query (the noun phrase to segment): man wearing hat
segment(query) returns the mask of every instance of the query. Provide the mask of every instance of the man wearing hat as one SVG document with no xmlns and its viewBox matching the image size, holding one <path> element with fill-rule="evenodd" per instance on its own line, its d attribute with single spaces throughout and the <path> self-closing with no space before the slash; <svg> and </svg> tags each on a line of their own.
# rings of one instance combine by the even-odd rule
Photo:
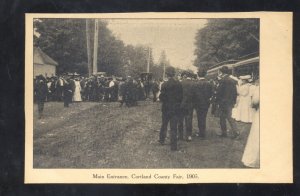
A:
<svg viewBox="0 0 300 196">
<path fill-rule="evenodd" d="M 61 76 L 57 79 L 56 86 L 56 96 L 58 101 L 62 101 L 64 94 L 63 96 L 64 88 L 64 80 L 62 76 Z"/>
<path fill-rule="evenodd" d="M 179 132 L 179 138 L 182 139 L 183 139 L 183 122 L 185 122 L 186 132 L 186 137 L 187 141 L 191 141 L 192 139 L 192 129 L 193 109 L 194 111 L 192 100 L 193 94 L 194 88 L 193 90 L 194 82 L 192 79 L 192 73 L 188 72 L 184 71 L 186 72 L 182 72 L 181 76 L 182 80 L 181 85 L 182 83 L 183 93 L 183 98 L 181 104 L 181 109 L 182 109 L 180 121 L 178 126 Z"/>
<path fill-rule="evenodd" d="M 120 103 L 120 107 L 122 107 L 124 103 L 125 99 L 125 87 L 126 83 L 125 82 L 125 78 L 123 79 L 124 78 L 120 78 L 120 81 L 118 87 L 118 99 Z"/>
<path fill-rule="evenodd" d="M 233 79 L 230 76 L 230 71 L 228 67 L 227 66 L 223 66 L 220 70 L 221 74 L 221 78 L 219 82 L 219 85 L 217 93 L 216 100 L 219 105 L 220 113 L 220 124 L 222 132 L 221 136 L 223 137 L 227 137 L 227 131 L 226 120 L 228 121 L 232 129 L 232 137 L 235 138 L 239 135 L 239 131 L 237 129 L 236 123 L 234 119 L 232 117 L 232 110 L 236 102 L 237 95 L 237 91 L 236 86 L 237 82 Z"/>
<path fill-rule="evenodd" d="M 135 85 L 133 81 L 133 78 L 131 76 L 127 76 L 127 81 L 125 82 L 124 91 L 124 101 L 126 105 L 126 106 L 131 107 L 129 106 L 134 106 L 135 104 Z"/>
<path fill-rule="evenodd" d="M 199 131 L 196 135 L 200 137 L 204 138 L 206 134 L 206 120 L 207 114 L 210 104 L 210 99 L 212 96 L 212 86 L 210 82 L 206 79 L 205 78 L 206 74 L 206 70 L 203 68 L 199 68 L 198 73 L 198 79 L 195 83 L 194 90 L 194 99 L 193 101 L 195 109 L 197 114 L 198 126 Z"/>
<path fill-rule="evenodd" d="M 46 80 L 43 75 L 40 75 L 36 77 L 36 81 L 34 87 L 34 91 L 36 100 L 38 107 L 38 118 L 41 119 L 43 114 L 44 107 L 44 103 L 46 99 L 48 91 L 48 86 L 47 88 Z"/>
<path fill-rule="evenodd" d="M 74 81 L 72 80 L 70 76 L 65 76 L 64 83 L 63 93 L 64 107 L 69 107 L 69 105 L 72 101 L 73 94 L 75 87 Z"/>
<path fill-rule="evenodd" d="M 166 136 L 168 124 L 170 121 L 171 134 L 170 132 L 171 144 L 171 150 L 176 152 L 177 148 L 177 130 L 178 122 L 181 112 L 180 105 L 182 100 L 182 96 L 183 92 L 181 83 L 177 80 L 175 80 L 175 69 L 172 67 L 168 67 L 166 70 L 166 74 L 168 78 L 168 81 L 167 81 L 162 84 L 161 91 L 159 98 L 162 103 L 162 124 L 159 137 L 159 143 L 164 144 Z"/>
</svg>

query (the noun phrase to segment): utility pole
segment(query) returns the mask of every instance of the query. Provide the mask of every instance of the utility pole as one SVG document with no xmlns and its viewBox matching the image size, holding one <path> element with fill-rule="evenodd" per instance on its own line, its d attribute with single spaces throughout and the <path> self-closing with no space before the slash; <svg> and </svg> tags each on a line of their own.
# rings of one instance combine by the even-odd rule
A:
<svg viewBox="0 0 300 196">
<path fill-rule="evenodd" d="M 98 72 L 97 67 L 97 62 L 98 46 L 98 19 L 95 19 L 95 23 L 94 36 L 94 47 L 93 62 L 93 74 L 96 74 Z"/>
<path fill-rule="evenodd" d="M 165 74 L 166 64 L 167 63 L 163 62 L 163 80 L 165 80 Z"/>
<path fill-rule="evenodd" d="M 166 67 L 168 60 L 167 61 L 165 50 L 162 50 L 161 55 L 159 61 L 159 66 L 162 66 L 163 70 L 163 77 L 162 75 L 163 79 L 165 79 L 165 75 Z"/>
<path fill-rule="evenodd" d="M 151 72 L 150 71 L 150 46 L 148 46 L 148 56 L 147 69 L 147 73 Z"/>
<path fill-rule="evenodd" d="M 147 73 L 151 72 L 150 71 L 150 46 L 148 46 L 148 56 L 147 69 Z"/>
<path fill-rule="evenodd" d="M 88 73 L 90 77 L 92 74 L 92 70 L 93 68 L 91 62 L 91 57 L 90 42 L 90 38 L 89 23 L 89 19 L 86 19 L 86 33 L 87 49 L 87 57 L 88 63 L 87 62 L 88 69 Z"/>
</svg>

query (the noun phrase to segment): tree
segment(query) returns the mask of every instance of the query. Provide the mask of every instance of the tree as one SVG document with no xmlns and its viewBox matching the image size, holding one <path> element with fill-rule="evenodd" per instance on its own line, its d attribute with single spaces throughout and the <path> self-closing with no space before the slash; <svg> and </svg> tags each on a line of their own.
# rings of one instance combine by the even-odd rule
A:
<svg viewBox="0 0 300 196">
<path fill-rule="evenodd" d="M 38 36 L 34 35 L 35 45 L 39 47 L 59 64 L 58 69 L 58 73 L 68 72 L 66 71 L 72 72 L 87 73 L 86 47 L 85 36 L 85 21 L 82 19 L 40 19 L 34 21 L 35 31 L 40 35 Z"/>
<path fill-rule="evenodd" d="M 88 69 L 87 64 L 87 55 L 86 32 L 86 19 L 40 19 L 34 21 L 35 30 L 40 36 L 34 35 L 34 44 L 39 47 L 52 58 L 58 62 L 58 73 L 71 72 L 77 72 L 83 74 L 87 73 Z M 122 56 L 124 48 L 124 43 L 114 37 L 104 21 L 99 21 L 99 28 L 98 61 L 98 71 L 104 71 L 112 75 L 116 75 L 120 74 L 120 67 L 123 66 Z M 89 25 L 90 39 L 90 43 L 93 43 L 93 38 L 94 30 L 93 25 Z M 90 24 L 93 24 L 92 19 Z M 93 50 L 92 46 L 90 50 Z"/>
<path fill-rule="evenodd" d="M 167 60 L 167 56 L 165 51 L 164 49 L 161 53 L 159 60 L 159 64 L 157 64 L 161 67 L 168 66 L 170 66 L 170 63 L 168 59 Z"/>
<path fill-rule="evenodd" d="M 99 20 L 99 34 L 98 55 L 98 70 L 101 71 L 106 72 L 110 75 L 121 75 L 122 73 L 122 69 L 121 69 L 125 64 L 123 58 L 125 47 L 123 41 L 117 39 L 107 27 L 107 23 L 103 21 Z"/>
<path fill-rule="evenodd" d="M 123 57 L 125 62 L 127 62 L 127 71 L 128 75 L 130 75 L 136 78 L 138 78 L 142 72 L 146 72 L 147 70 L 148 59 L 149 60 L 150 60 L 150 71 L 151 73 L 154 64 L 153 61 L 152 53 L 152 49 L 146 46 L 140 45 L 135 46 L 131 45 L 127 45 L 124 52 L 124 56 Z M 149 48 L 150 50 L 150 59 L 149 57 Z"/>
<path fill-rule="evenodd" d="M 153 67 L 153 72 L 154 78 L 158 79 L 162 79 L 163 77 L 164 72 L 164 68 L 169 67 L 167 66 L 171 66 L 169 60 L 167 58 L 166 52 L 163 50 L 161 53 L 159 60 L 157 65 Z"/>
<path fill-rule="evenodd" d="M 197 56 L 194 65 L 198 67 L 201 66 L 210 66 L 220 62 L 228 60 L 235 59 L 242 56 L 259 51 L 259 19 L 209 19 L 205 27 L 199 30 L 196 35 L 196 39 L 195 46 L 196 44 L 195 55 Z"/>
<path fill-rule="evenodd" d="M 76 72 L 82 74 L 86 74 L 88 71 L 87 43 L 86 28 L 86 19 L 39 19 L 34 21 L 35 34 L 34 37 L 34 44 L 39 47 L 52 58 L 58 62 L 58 74 L 69 72 Z M 141 72 L 146 72 L 146 70 L 148 59 L 150 60 L 150 72 L 154 66 L 152 53 L 152 49 L 146 46 L 140 45 L 136 46 L 126 45 L 121 40 L 117 39 L 107 27 L 107 22 L 99 19 L 98 24 L 99 28 L 98 43 L 98 54 L 97 65 L 98 71 L 105 72 L 109 75 L 123 76 L 130 75 L 134 77 L 139 77 Z M 90 34 L 89 38 L 90 43 L 94 43 L 94 32 L 93 19 L 89 19 L 88 31 Z M 93 54 L 93 44 L 91 44 L 90 53 Z M 149 48 L 150 50 L 150 58 L 149 57 Z"/>
</svg>

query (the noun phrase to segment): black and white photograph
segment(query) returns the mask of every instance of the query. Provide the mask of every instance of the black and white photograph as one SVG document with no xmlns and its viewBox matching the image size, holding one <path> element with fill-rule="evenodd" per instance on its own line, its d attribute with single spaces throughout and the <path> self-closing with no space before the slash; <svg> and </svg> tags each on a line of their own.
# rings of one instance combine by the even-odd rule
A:
<svg viewBox="0 0 300 196">
<path fill-rule="evenodd" d="M 220 19 L 67 19 L 59 18 L 53 19 L 34 19 L 33 50 L 34 93 L 33 168 L 259 168 L 259 19 Z"/>
<path fill-rule="evenodd" d="M 90 174 L 90 179 L 119 179 L 126 183 L 126 179 L 151 182 L 173 179 L 183 182 L 198 182 L 203 177 L 199 172 L 236 171 L 256 174 L 259 179 L 263 179 L 263 174 L 259 173 L 270 160 L 265 158 L 273 153 L 262 154 L 262 148 L 268 151 L 268 141 L 265 134 L 271 134 L 269 129 L 261 129 L 261 125 L 268 127 L 280 122 L 275 118 L 265 121 L 266 115 L 261 120 L 260 107 L 270 107 L 270 92 L 276 93 L 275 88 L 265 88 L 274 84 L 272 72 L 266 72 L 268 59 L 262 44 L 271 43 L 272 35 L 268 34 L 262 39 L 261 29 L 263 24 L 269 25 L 268 20 L 263 20 L 259 17 L 237 17 L 177 17 L 135 17 L 131 15 L 96 17 L 84 17 L 80 16 L 68 17 L 52 15 L 39 17 L 33 14 L 28 25 L 30 40 L 26 58 L 32 60 L 26 76 L 32 74 L 30 86 L 26 91 L 30 106 L 28 115 L 33 117 L 27 125 L 31 131 L 27 135 L 27 141 L 32 141 L 26 151 L 26 162 L 33 171 L 49 171 L 75 169 L 98 170 Z M 157 172 L 161 170 L 174 171 L 197 171 L 183 175 L 176 173 L 168 174 Z M 119 169 L 134 172 L 123 176 L 114 169 Z M 289 131 L 286 136 L 282 136 L 281 147 L 285 147 Z M 134 173 L 138 171 L 154 171 L 149 173 Z M 250 181 L 245 174 L 244 181 Z M 273 136 L 278 136 L 275 130 Z"/>
</svg>

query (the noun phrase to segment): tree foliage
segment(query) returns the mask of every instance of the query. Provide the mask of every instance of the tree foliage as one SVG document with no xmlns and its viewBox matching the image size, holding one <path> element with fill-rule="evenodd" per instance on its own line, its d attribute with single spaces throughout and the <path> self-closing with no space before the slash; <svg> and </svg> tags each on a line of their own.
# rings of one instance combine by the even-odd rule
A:
<svg viewBox="0 0 300 196">
<path fill-rule="evenodd" d="M 235 59 L 242 56 L 259 51 L 259 19 L 209 19 L 205 27 L 199 30 L 196 35 L 196 41 L 195 43 L 196 47 L 195 51 L 196 59 L 194 65 L 198 67 L 201 66 L 210 66 L 217 63 L 228 60 Z"/>
<path fill-rule="evenodd" d="M 157 65 L 153 67 L 153 71 L 152 71 L 154 75 L 155 78 L 157 79 L 161 79 L 163 78 L 164 68 L 165 67 L 171 66 L 169 60 L 167 58 L 166 52 L 163 50 L 160 55 L 160 57 Z"/>
<path fill-rule="evenodd" d="M 39 19 L 34 21 L 35 34 L 34 37 L 34 44 L 39 47 L 59 64 L 58 69 L 58 74 L 66 72 L 75 72 L 82 74 L 88 73 L 87 56 L 86 24 L 86 19 Z M 97 63 L 98 67 L 98 71 L 105 72 L 109 75 L 123 76 L 130 75 L 134 77 L 139 77 L 141 72 L 146 72 L 148 60 L 150 61 L 150 73 L 155 66 L 153 60 L 152 49 L 146 46 L 140 45 L 135 46 L 131 45 L 125 45 L 122 40 L 117 39 L 107 27 L 107 23 L 105 21 L 99 20 L 98 51 L 98 58 Z M 90 42 L 91 44 L 90 53 L 93 54 L 94 28 L 92 18 L 89 23 Z"/>
<path fill-rule="evenodd" d="M 117 39 L 107 27 L 107 23 L 103 22 L 104 21 L 99 21 L 99 32 L 98 53 L 98 61 L 97 63 L 98 67 L 98 71 L 105 72 L 106 72 L 113 75 L 119 75 L 122 73 L 120 68 L 124 65 L 124 61 L 123 56 L 125 48 L 124 43 L 120 40 Z"/>
<path fill-rule="evenodd" d="M 58 69 L 58 73 L 60 73 L 68 71 L 86 73 L 86 68 L 87 66 L 86 55 L 85 32 L 83 31 L 85 27 L 85 21 L 82 19 L 78 19 L 74 20 L 70 19 L 45 19 L 41 20 L 35 20 L 34 22 L 35 30 L 39 36 L 35 36 L 34 41 L 35 45 L 39 47 L 59 64 Z"/>
<path fill-rule="evenodd" d="M 127 45 L 125 49 L 124 57 L 126 64 L 126 71 L 127 75 L 130 75 L 134 77 L 139 77 L 140 73 L 148 71 L 147 70 L 147 66 L 149 60 L 149 62 L 150 72 L 152 69 L 154 64 L 153 59 L 152 53 L 152 49 L 146 46 L 140 45 L 135 46 L 129 45 Z M 150 57 L 149 54 L 149 49 L 150 51 Z"/>
</svg>

